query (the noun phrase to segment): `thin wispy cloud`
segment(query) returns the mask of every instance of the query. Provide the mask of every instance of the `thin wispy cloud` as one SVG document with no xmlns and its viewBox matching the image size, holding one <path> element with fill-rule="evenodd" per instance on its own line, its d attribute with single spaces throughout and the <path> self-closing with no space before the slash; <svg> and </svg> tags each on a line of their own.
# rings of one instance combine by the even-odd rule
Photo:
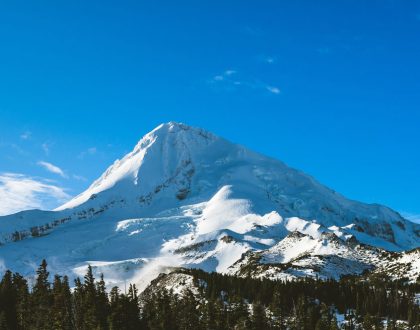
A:
<svg viewBox="0 0 420 330">
<path fill-rule="evenodd" d="M 39 161 L 37 164 L 45 169 L 50 172 L 55 174 L 59 175 L 64 178 L 67 178 L 67 176 L 63 170 L 57 166 L 51 163 L 43 161 Z"/>
<path fill-rule="evenodd" d="M 83 159 L 85 156 L 90 155 L 95 155 L 98 151 L 96 147 L 91 147 L 86 150 L 81 152 L 78 156 L 78 158 Z"/>
<path fill-rule="evenodd" d="M 62 203 L 70 199 L 70 197 L 63 188 L 53 184 L 43 179 L 33 178 L 22 174 L 10 173 L 0 173 L 0 215 L 6 215 L 29 209 L 51 209 L 56 207 L 57 202 Z"/>
<path fill-rule="evenodd" d="M 280 90 L 278 87 L 270 86 L 266 86 L 266 89 L 271 93 L 276 94 L 280 94 L 281 91 Z"/>
<path fill-rule="evenodd" d="M 209 82 L 213 87 L 230 91 L 236 90 L 240 88 L 246 88 L 258 90 L 264 90 L 272 94 L 280 94 L 281 92 L 280 88 L 263 82 L 259 80 L 250 78 L 242 77 L 236 70 L 228 69 L 223 72 L 223 73 L 215 75 Z"/>
<path fill-rule="evenodd" d="M 94 155 L 92 154 L 96 154 L 97 150 L 97 148 L 96 147 L 92 147 L 88 149 L 88 153 Z"/>
<path fill-rule="evenodd" d="M 272 55 L 262 54 L 260 54 L 255 57 L 256 62 L 261 63 L 267 65 L 271 65 L 276 63 L 277 61 L 277 57 Z"/>
<path fill-rule="evenodd" d="M 87 178 L 84 177 L 79 175 L 74 174 L 73 173 L 72 178 L 79 181 L 87 181 Z"/>
<path fill-rule="evenodd" d="M 231 79 L 229 78 L 238 72 L 235 70 L 229 69 L 220 74 L 216 75 L 213 77 L 213 81 L 223 81 L 229 79 Z"/>
<path fill-rule="evenodd" d="M 260 56 L 259 55 L 257 59 L 259 63 L 260 62 L 267 64 L 273 64 L 277 61 L 276 57 L 273 56 L 261 55 Z"/>
<path fill-rule="evenodd" d="M 231 76 L 237 72 L 234 70 L 226 70 L 224 73 L 225 76 Z"/>
<path fill-rule="evenodd" d="M 27 140 L 31 138 L 32 134 L 30 131 L 26 131 L 20 135 L 20 138 L 23 140 Z"/>
</svg>

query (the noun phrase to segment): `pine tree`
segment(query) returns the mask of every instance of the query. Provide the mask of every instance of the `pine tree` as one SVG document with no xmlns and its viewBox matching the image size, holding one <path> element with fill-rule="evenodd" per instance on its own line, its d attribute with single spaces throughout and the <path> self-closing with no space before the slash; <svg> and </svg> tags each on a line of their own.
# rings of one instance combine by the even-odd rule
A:
<svg viewBox="0 0 420 330">
<path fill-rule="evenodd" d="M 85 329 L 96 329 L 99 325 L 96 301 L 97 294 L 96 290 L 95 279 L 93 275 L 93 271 L 91 265 L 88 265 L 87 273 L 84 277 L 83 292 L 83 302 L 84 314 L 83 325 Z"/>
<path fill-rule="evenodd" d="M 408 317 L 407 315 L 408 324 L 409 326 L 414 328 L 415 326 L 420 327 L 420 315 L 419 317 L 420 312 L 420 308 L 412 303 L 409 305 L 408 312 Z"/>
<path fill-rule="evenodd" d="M 132 297 L 124 294 L 120 294 L 118 287 L 113 287 L 110 293 L 110 307 L 109 330 L 118 330 L 122 329 L 127 330 L 131 330 L 140 329 L 140 323 L 137 317 L 137 308 L 135 314 L 130 313 L 134 311 L 130 307 Z"/>
<path fill-rule="evenodd" d="M 159 326 L 162 329 L 166 329 L 170 330 L 175 328 L 175 325 L 173 321 L 174 315 L 172 305 L 171 297 L 170 293 L 166 290 L 160 290 L 156 296 L 156 316 L 158 320 Z"/>
<path fill-rule="evenodd" d="M 75 282 L 75 286 L 74 291 L 72 295 L 72 308 L 73 322 L 72 322 L 75 329 L 84 329 L 84 292 L 83 285 L 80 279 L 81 278 L 76 278 L 74 282 Z"/>
<path fill-rule="evenodd" d="M 130 329 L 138 329 L 142 328 L 142 324 L 141 326 L 139 315 L 140 316 L 139 306 L 138 291 L 135 285 L 136 284 L 130 284 L 127 297 L 128 298 L 128 302 L 127 311 L 128 317 L 127 321 L 129 330 Z M 171 324 L 173 324 L 173 320 L 171 320 Z"/>
<path fill-rule="evenodd" d="M 321 309 L 320 314 L 321 312 L 321 316 L 319 319 L 316 324 L 315 330 L 331 330 L 331 314 L 329 308 L 325 304 L 321 304 Z"/>
<path fill-rule="evenodd" d="M 258 330 L 263 329 L 267 329 L 268 327 L 268 322 L 266 314 L 266 310 L 264 306 L 259 302 L 254 302 L 252 306 L 252 314 L 251 321 L 252 329 Z"/>
<path fill-rule="evenodd" d="M 283 309 L 283 305 L 282 296 L 279 291 L 276 291 L 273 296 L 273 299 L 270 308 L 273 317 L 272 326 L 273 329 L 285 329 L 285 314 Z"/>
<path fill-rule="evenodd" d="M 109 310 L 110 308 L 109 303 L 108 296 L 106 292 L 106 288 L 104 279 L 103 274 L 101 274 L 100 279 L 96 284 L 96 293 L 95 300 L 96 310 L 95 310 L 97 317 L 100 329 L 108 329 L 108 320 Z"/>
<path fill-rule="evenodd" d="M 125 323 L 122 316 L 124 314 L 122 301 L 120 299 L 119 289 L 117 287 L 113 287 L 110 292 L 110 314 L 109 319 L 110 329 L 112 330 L 123 329 Z"/>
<path fill-rule="evenodd" d="M 3 326 L 14 330 L 17 326 L 16 295 L 13 285 L 12 278 L 12 273 L 7 270 L 4 276 L 0 283 L 0 312 L 3 312 L 4 316 Z"/>
<path fill-rule="evenodd" d="M 19 329 L 25 329 L 29 328 L 30 322 L 30 317 L 28 316 L 32 314 L 31 310 L 32 308 L 29 302 L 30 297 L 29 296 L 29 291 L 27 281 L 20 274 L 16 273 L 13 276 L 13 286 L 16 293 L 16 305 L 17 327 Z"/>
<path fill-rule="evenodd" d="M 61 281 L 61 276 L 55 275 L 54 279 L 52 292 L 53 300 L 52 309 L 51 307 L 52 315 L 52 324 L 55 330 L 68 330 L 72 329 L 72 318 L 71 297 L 71 293 L 68 282 L 68 278 L 65 276 Z"/>
<path fill-rule="evenodd" d="M 44 259 L 39 267 L 37 271 L 37 276 L 35 284 L 33 288 L 32 297 L 32 305 L 34 309 L 33 314 L 34 319 L 33 323 L 37 329 L 48 329 L 50 322 L 50 311 L 52 304 L 52 298 L 50 284 L 48 280 L 49 274 L 47 270 L 47 263 L 45 259 Z"/>
<path fill-rule="evenodd" d="M 179 315 L 178 314 L 179 320 L 179 329 L 184 330 L 195 329 L 199 329 L 199 323 L 200 325 L 199 319 L 200 317 L 198 309 L 198 302 L 195 297 L 193 292 L 189 289 L 186 289 L 183 294 L 183 296 L 180 300 L 178 304 L 180 308 L 178 309 Z"/>
<path fill-rule="evenodd" d="M 240 329 L 248 329 L 251 327 L 249 313 L 247 305 L 243 301 L 242 297 L 238 296 L 234 296 L 233 299 L 231 308 L 232 322 L 229 322 L 229 325 L 234 328 L 239 330 Z"/>
<path fill-rule="evenodd" d="M 209 330 L 213 330 L 219 328 L 217 327 L 217 323 L 216 316 L 217 318 L 216 306 L 214 300 L 211 299 L 201 306 L 200 313 L 202 315 L 203 327 L 204 329 Z"/>
<path fill-rule="evenodd" d="M 366 330 L 375 330 L 375 318 L 368 313 L 364 316 L 363 320 L 362 325 L 363 323 L 363 329 Z"/>
</svg>

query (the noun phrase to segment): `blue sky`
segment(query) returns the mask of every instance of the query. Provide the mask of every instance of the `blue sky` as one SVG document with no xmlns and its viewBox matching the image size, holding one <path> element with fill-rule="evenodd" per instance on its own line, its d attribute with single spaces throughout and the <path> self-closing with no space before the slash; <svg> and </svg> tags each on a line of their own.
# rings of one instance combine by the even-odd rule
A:
<svg viewBox="0 0 420 330">
<path fill-rule="evenodd" d="M 26 207 L 49 208 L 83 190 L 115 160 L 131 150 L 140 137 L 162 122 L 177 121 L 204 128 L 233 141 L 279 159 L 312 175 L 325 184 L 351 198 L 367 202 L 379 202 L 413 215 L 420 214 L 420 60 L 420 1 L 229 1 L 15 1 L 0 3 L 0 172 L 0 212 L 5 213 Z"/>
</svg>

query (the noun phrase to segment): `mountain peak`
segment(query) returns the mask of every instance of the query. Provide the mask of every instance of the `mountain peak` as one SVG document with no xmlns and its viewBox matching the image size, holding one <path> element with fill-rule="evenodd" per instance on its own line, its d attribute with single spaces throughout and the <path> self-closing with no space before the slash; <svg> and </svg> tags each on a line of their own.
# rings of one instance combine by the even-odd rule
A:
<svg viewBox="0 0 420 330">
<path fill-rule="evenodd" d="M 183 266 L 244 275 L 251 268 L 254 274 L 282 276 L 318 275 L 327 277 L 359 273 L 371 266 L 382 267 L 383 253 L 375 248 L 398 251 L 419 247 L 420 227 L 403 219 L 399 214 L 384 206 L 366 204 L 350 200 L 319 183 L 315 179 L 276 160 L 256 153 L 203 130 L 174 122 L 160 125 L 141 139 L 130 153 L 115 162 L 84 192 L 53 212 L 25 212 L 0 219 L 0 243 L 6 263 L 14 264 L 22 272 L 33 270 L 31 259 L 54 255 L 54 264 L 61 269 L 70 267 L 78 276 L 81 265 L 88 263 L 105 273 L 119 274 L 120 280 L 135 273 L 132 281 L 139 283 L 158 275 L 164 267 Z M 411 263 L 415 256 L 401 256 L 401 261 Z M 418 268 L 415 264 L 409 278 L 418 277 Z M 12 243 L 18 240 L 24 240 L 18 250 Z M 288 231 L 297 233 L 287 237 Z"/>
<path fill-rule="evenodd" d="M 144 194 L 148 193 L 157 186 L 161 185 L 163 181 L 167 180 L 174 176 L 181 166 L 191 163 L 193 158 L 196 159 L 200 158 L 209 145 L 219 142 L 225 146 L 230 145 L 228 142 L 200 128 L 193 127 L 180 123 L 171 121 L 171 122 L 161 124 L 141 138 L 133 150 L 121 159 L 116 161 L 85 191 L 67 203 L 55 210 L 61 210 L 78 206 L 87 201 L 93 196 L 106 191 L 116 186 L 120 186 L 118 193 L 126 194 L 136 188 L 135 195 Z"/>
<path fill-rule="evenodd" d="M 412 247 L 418 238 L 414 236 L 405 235 L 406 228 L 412 230 L 413 225 L 406 223 L 399 214 L 382 205 L 369 205 L 350 200 L 326 187 L 304 173 L 289 167 L 280 161 L 255 153 L 245 148 L 218 137 L 202 129 L 175 122 L 169 122 L 160 125 L 142 138 L 131 152 L 121 159 L 116 161 L 85 191 L 56 210 L 61 210 L 78 208 L 74 212 L 93 209 L 101 210 L 119 205 L 124 208 L 126 216 L 152 215 L 164 208 L 169 209 L 210 200 L 223 187 L 229 187 L 229 197 L 225 204 L 234 204 L 250 213 L 265 214 L 276 211 L 283 217 L 298 217 L 310 221 L 314 220 L 326 228 L 333 226 L 340 228 L 353 224 L 355 229 L 346 229 L 349 235 L 355 235 L 361 242 L 368 243 L 373 239 L 377 240 L 376 245 L 391 249 L 402 247 Z"/>
</svg>

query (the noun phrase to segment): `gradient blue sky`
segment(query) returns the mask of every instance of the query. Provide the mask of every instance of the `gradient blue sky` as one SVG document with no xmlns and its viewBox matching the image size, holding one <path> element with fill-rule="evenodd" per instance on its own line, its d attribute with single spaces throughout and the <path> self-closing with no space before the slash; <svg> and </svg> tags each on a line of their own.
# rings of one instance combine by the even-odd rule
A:
<svg viewBox="0 0 420 330">
<path fill-rule="evenodd" d="M 55 206 L 57 197 L 63 200 L 82 191 L 116 159 L 130 151 L 140 137 L 162 122 L 177 121 L 204 128 L 233 141 L 279 159 L 312 175 L 325 184 L 351 198 L 367 202 L 379 202 L 413 215 L 420 213 L 420 1 L 377 1 L 13 1 L 0 3 L 0 195 L 0 210 L 39 206 L 46 208 Z M 32 195 L 22 192 L 22 187 L 28 187 Z M 15 206 L 5 205 L 15 198 Z"/>
</svg>

